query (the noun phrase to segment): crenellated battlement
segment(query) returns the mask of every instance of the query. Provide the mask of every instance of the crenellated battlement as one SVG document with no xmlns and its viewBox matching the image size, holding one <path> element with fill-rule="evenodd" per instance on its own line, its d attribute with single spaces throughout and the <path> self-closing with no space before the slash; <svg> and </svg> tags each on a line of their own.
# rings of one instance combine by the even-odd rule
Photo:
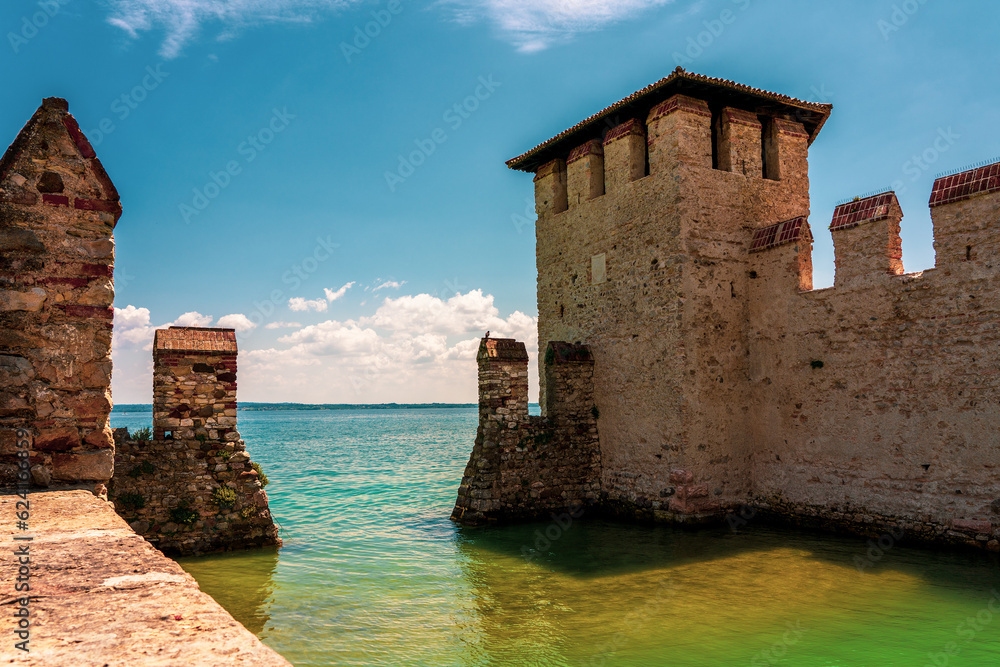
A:
<svg viewBox="0 0 1000 667">
<path fill-rule="evenodd" d="M 673 179 L 679 170 L 693 168 L 710 169 L 807 187 L 798 177 L 804 173 L 807 148 L 829 114 L 831 105 L 810 103 L 729 82 L 686 72 L 679 68 L 668 77 L 584 121 L 508 163 L 513 168 L 535 173 L 537 211 L 542 218 L 580 207 L 585 208 L 606 194 L 626 194 L 627 185 L 651 176 L 655 179 Z"/>
<path fill-rule="evenodd" d="M 517 417 L 502 431 L 499 419 L 484 420 L 456 508 L 456 520 L 539 517 L 569 498 L 592 497 L 602 513 L 656 521 L 707 520 L 748 505 L 773 518 L 867 533 L 903 529 L 908 539 L 1000 548 L 1000 481 L 996 477 L 996 434 L 1000 429 L 1000 298 L 996 259 L 1000 254 L 1000 162 L 937 179 L 930 199 L 937 267 L 920 273 L 904 274 L 900 235 L 903 212 L 893 191 L 854 199 L 835 207 L 830 224 L 837 266 L 833 288 L 812 290 L 808 151 L 832 108 L 679 70 L 508 162 L 511 168 L 536 173 L 540 401 L 543 417 Z M 529 454 L 523 443 L 554 433 L 592 433 L 578 451 L 594 452 L 560 467 L 546 467 L 543 456 L 562 456 L 558 445 Z M 480 409 L 494 399 L 486 384 Z"/>
<path fill-rule="evenodd" d="M 478 356 L 480 421 L 475 446 L 460 487 L 452 519 L 465 524 L 477 524 L 547 517 L 549 513 L 569 511 L 576 516 L 597 501 L 599 488 L 598 476 L 600 455 L 593 401 L 593 359 L 586 346 L 557 342 L 550 343 L 546 352 L 544 381 L 549 387 L 546 417 L 528 417 L 527 354 L 523 343 L 510 339 L 482 338 Z"/>
</svg>

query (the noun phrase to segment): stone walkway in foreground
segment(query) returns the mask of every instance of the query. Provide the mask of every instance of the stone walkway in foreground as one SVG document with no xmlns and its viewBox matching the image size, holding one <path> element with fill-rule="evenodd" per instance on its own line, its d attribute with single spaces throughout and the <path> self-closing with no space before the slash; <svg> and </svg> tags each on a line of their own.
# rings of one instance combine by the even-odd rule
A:
<svg viewBox="0 0 1000 667">
<path fill-rule="evenodd" d="M 121 667 L 137 665 L 172 666 L 230 665 L 285 666 L 291 664 L 258 640 L 207 594 L 201 592 L 195 580 L 134 532 L 108 504 L 85 489 L 30 492 L 30 531 L 16 530 L 15 502 L 21 499 L 8 491 L 0 491 L 0 657 L 0 664 Z M 30 545 L 30 653 L 15 648 L 18 601 L 15 585 L 19 570 L 17 549 Z M 33 535 L 32 541 L 15 541 L 15 536 Z"/>
</svg>

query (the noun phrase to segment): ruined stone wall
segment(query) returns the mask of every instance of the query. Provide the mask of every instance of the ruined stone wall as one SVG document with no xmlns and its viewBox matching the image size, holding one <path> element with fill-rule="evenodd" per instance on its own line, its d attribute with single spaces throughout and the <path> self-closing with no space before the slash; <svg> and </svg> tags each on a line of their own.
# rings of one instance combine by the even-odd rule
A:
<svg viewBox="0 0 1000 667">
<path fill-rule="evenodd" d="M 156 331 L 154 342 L 153 438 L 147 440 L 131 439 L 125 429 L 116 429 L 116 472 L 108 493 L 120 515 L 128 521 L 134 530 L 165 552 L 185 554 L 252 547 L 280 543 L 261 482 L 237 429 L 237 347 L 234 329 L 175 327 Z"/>
<path fill-rule="evenodd" d="M 592 395 L 593 361 L 585 347 L 560 344 L 549 348 L 546 380 L 550 389 L 551 417 L 528 417 L 527 356 L 524 344 L 508 339 L 482 339 L 478 358 L 480 386 L 480 423 L 474 447 L 460 487 L 452 519 L 467 524 L 548 518 L 552 514 L 569 510 L 575 514 L 598 501 L 600 457 Z"/>
<path fill-rule="evenodd" d="M 257 472 L 253 468 L 243 440 L 237 437 L 225 440 L 191 439 L 139 440 L 129 436 L 127 429 L 115 429 L 116 445 L 115 459 L 116 473 L 109 486 L 109 497 L 118 512 L 136 532 L 165 553 L 182 555 L 257 547 L 280 543 L 277 529 L 269 512 L 268 499 Z M 225 498 L 219 494 L 227 488 L 233 492 Z"/>
<path fill-rule="evenodd" d="M 62 98 L 46 98 L 0 161 L 0 485 L 12 483 L 15 430 L 23 427 L 32 433 L 31 465 L 34 480 L 37 485 L 106 481 L 113 475 L 113 440 L 109 426 L 113 304 L 114 227 L 121 214 L 118 193 Z"/>
<path fill-rule="evenodd" d="M 936 204 L 932 210 L 937 257 L 935 269 L 902 276 L 898 250 L 900 209 L 892 192 L 838 208 L 832 227 L 838 262 L 834 288 L 800 293 L 790 272 L 796 250 L 790 245 L 757 255 L 753 264 L 759 276 L 753 283 L 748 336 L 755 360 L 749 381 L 759 389 L 751 412 L 756 418 L 755 499 L 778 514 L 841 527 L 881 530 L 890 525 L 902 528 L 910 539 L 977 544 L 999 548 L 1000 476 L 1000 296 L 997 259 L 1000 240 L 994 225 L 1000 217 L 1000 193 L 972 189 L 955 201 L 938 198 L 946 180 L 935 185 Z M 1000 182 L 1000 164 L 992 176 Z"/>
</svg>

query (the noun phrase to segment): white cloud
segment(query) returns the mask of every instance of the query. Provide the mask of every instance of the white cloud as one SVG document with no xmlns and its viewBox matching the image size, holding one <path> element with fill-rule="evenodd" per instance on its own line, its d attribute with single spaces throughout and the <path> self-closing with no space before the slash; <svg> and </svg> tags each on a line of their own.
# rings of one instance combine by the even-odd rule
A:
<svg viewBox="0 0 1000 667">
<path fill-rule="evenodd" d="M 255 25 L 270 23 L 309 23 L 324 15 L 339 12 L 361 3 L 361 0 L 108 0 L 111 12 L 107 21 L 137 39 L 142 33 L 163 31 L 164 35 L 159 54 L 165 58 L 174 58 L 206 28 L 217 28 L 216 40 L 222 41 L 236 37 L 242 30 Z M 504 38 L 511 42 L 522 52 L 538 51 L 578 34 L 597 30 L 613 23 L 635 17 L 651 8 L 669 4 L 672 0 L 440 0 L 437 4 L 461 24 L 489 21 L 494 24 Z"/>
<path fill-rule="evenodd" d="M 241 392 L 246 392 L 248 400 L 285 400 L 309 402 L 475 402 L 477 398 L 475 358 L 481 336 L 489 328 L 493 337 L 509 336 L 525 342 L 532 360 L 537 356 L 537 319 L 516 311 L 503 318 L 494 304 L 494 297 L 475 290 L 446 300 L 425 294 L 386 298 L 372 316 L 343 321 L 330 320 L 302 328 L 279 338 L 279 348 L 241 352 Z"/>
<path fill-rule="evenodd" d="M 108 0 L 112 12 L 107 21 L 136 39 L 141 33 L 162 29 L 165 34 L 159 54 L 168 59 L 176 57 L 187 44 L 198 35 L 203 26 L 219 24 L 217 39 L 221 41 L 233 38 L 244 28 L 263 23 L 308 23 L 323 13 L 347 8 L 359 0 Z"/>
<path fill-rule="evenodd" d="M 247 346 L 240 350 L 240 396 L 242 400 L 363 403 L 376 402 L 475 402 L 477 398 L 477 372 L 475 359 L 481 337 L 488 328 L 492 337 L 512 337 L 524 342 L 529 352 L 532 392 L 538 391 L 534 371 L 537 354 L 537 319 L 516 310 L 503 317 L 494 303 L 494 297 L 477 289 L 445 299 L 425 294 L 385 297 L 370 315 L 356 319 L 326 321 L 303 327 L 297 322 L 274 321 L 265 326 L 269 329 L 290 328 L 272 348 L 255 350 Z M 130 305 L 115 311 L 114 352 L 116 399 L 120 402 L 148 402 L 151 383 L 151 341 L 156 327 L 151 324 L 150 310 Z M 203 326 L 213 318 L 191 311 L 174 320 L 176 325 Z M 217 324 L 237 328 L 253 324 L 246 316 L 236 313 L 220 317 Z"/>
<path fill-rule="evenodd" d="M 326 311 L 328 307 L 328 303 L 325 299 L 307 300 L 301 297 L 294 297 L 289 299 L 288 306 L 290 310 L 298 312 L 305 312 L 312 310 L 318 312 L 322 312 Z"/>
<path fill-rule="evenodd" d="M 500 318 L 492 295 L 484 295 L 482 290 L 473 290 L 465 294 L 458 294 L 446 300 L 427 294 L 407 295 L 395 299 L 386 297 L 373 316 L 361 319 L 365 324 L 385 329 L 415 331 L 430 331 L 446 334 L 483 334 L 490 329 L 496 337 L 505 329 L 510 328 L 508 320 Z M 528 317 L 516 311 L 511 318 Z"/>
<path fill-rule="evenodd" d="M 519 51 L 527 53 L 538 51 L 582 33 L 595 31 L 617 22 L 635 17 L 652 8 L 669 4 L 673 0 L 552 0 L 541 2 L 537 0 L 441 0 L 438 4 L 451 10 L 458 23 L 468 24 L 486 20 L 492 22 L 504 37 L 513 43 Z"/>
<path fill-rule="evenodd" d="M 151 341 L 155 327 L 150 325 L 150 311 L 146 308 L 137 308 L 130 304 L 124 309 L 114 308 L 114 322 L 113 337 L 116 342 L 122 341 L 134 344 L 145 343 Z"/>
<path fill-rule="evenodd" d="M 355 285 L 354 281 L 347 283 L 337 290 L 335 291 L 328 288 L 324 288 L 325 295 L 328 302 L 332 302 L 343 297 L 350 288 Z"/>
<path fill-rule="evenodd" d="M 245 315 L 237 313 L 224 316 L 218 319 L 217 326 L 219 327 L 232 328 L 239 332 L 249 331 L 258 326 Z"/>
<path fill-rule="evenodd" d="M 372 291 L 376 292 L 380 290 L 388 288 L 393 289 L 398 289 L 407 283 L 404 281 L 400 282 L 388 280 L 381 283 L 374 287 Z"/>
<path fill-rule="evenodd" d="M 206 327 L 210 325 L 214 318 L 208 315 L 203 315 L 196 311 L 190 311 L 183 314 L 170 324 L 175 326 L 194 327 Z"/>
</svg>

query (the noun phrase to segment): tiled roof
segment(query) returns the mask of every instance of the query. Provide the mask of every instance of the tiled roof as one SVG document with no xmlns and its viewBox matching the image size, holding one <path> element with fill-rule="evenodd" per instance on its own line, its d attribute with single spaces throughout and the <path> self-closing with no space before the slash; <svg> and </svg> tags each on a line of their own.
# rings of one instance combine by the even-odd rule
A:
<svg viewBox="0 0 1000 667">
<path fill-rule="evenodd" d="M 809 230 L 806 217 L 802 216 L 793 219 L 777 223 L 755 230 L 750 249 L 751 253 L 759 252 L 803 239 L 812 240 Z"/>
<path fill-rule="evenodd" d="M 156 330 L 154 340 L 154 349 L 184 352 L 198 352 L 237 353 L 237 343 L 234 329 L 220 328 L 172 327 Z"/>
<path fill-rule="evenodd" d="M 1000 191 L 1000 161 L 992 164 L 960 173 L 936 179 L 934 183 L 929 205 L 933 207 L 965 200 L 977 195 Z"/>
<path fill-rule="evenodd" d="M 617 113 L 644 118 L 651 108 L 675 94 L 683 94 L 698 98 L 700 93 L 738 106 L 752 104 L 757 107 L 764 107 L 779 113 L 794 113 L 810 132 L 810 142 L 814 139 L 831 112 L 833 105 L 807 102 L 783 95 L 751 87 L 728 80 L 687 72 L 679 67 L 668 76 L 642 89 L 606 108 L 506 163 L 509 168 L 530 171 L 556 157 L 563 157 L 574 147 L 589 138 L 600 138 L 605 125 L 599 121 L 614 117 Z M 562 144 L 574 144 L 567 147 Z M 589 136 L 576 137 L 581 134 Z"/>
<path fill-rule="evenodd" d="M 892 204 L 896 202 L 896 196 L 894 192 L 890 192 L 872 196 L 843 204 L 836 207 L 830 229 L 832 231 L 838 231 L 855 227 L 863 223 L 881 220 L 888 218 Z"/>
<path fill-rule="evenodd" d="M 528 357 L 524 343 L 514 339 L 498 338 L 482 338 L 477 359 L 489 358 L 503 360 L 522 360 L 526 361 Z"/>
</svg>

